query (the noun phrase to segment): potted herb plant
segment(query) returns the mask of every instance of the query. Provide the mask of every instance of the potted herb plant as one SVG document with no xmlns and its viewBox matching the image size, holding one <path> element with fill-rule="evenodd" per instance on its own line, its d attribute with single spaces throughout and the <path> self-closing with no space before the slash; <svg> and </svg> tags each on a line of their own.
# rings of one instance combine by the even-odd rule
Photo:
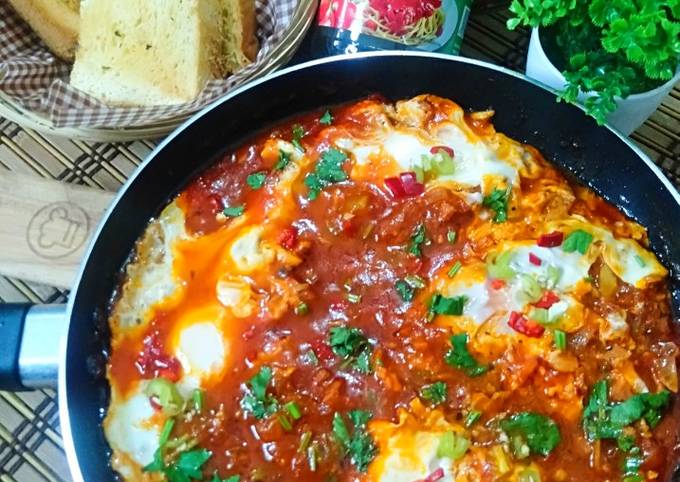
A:
<svg viewBox="0 0 680 482">
<path fill-rule="evenodd" d="M 559 90 L 559 100 L 581 103 L 587 112 L 601 124 L 607 122 L 626 134 L 632 132 L 652 114 L 680 78 L 680 0 L 513 0 L 510 9 L 514 16 L 506 22 L 509 30 L 521 25 L 533 27 L 530 43 L 526 71 L 527 75 Z"/>
</svg>

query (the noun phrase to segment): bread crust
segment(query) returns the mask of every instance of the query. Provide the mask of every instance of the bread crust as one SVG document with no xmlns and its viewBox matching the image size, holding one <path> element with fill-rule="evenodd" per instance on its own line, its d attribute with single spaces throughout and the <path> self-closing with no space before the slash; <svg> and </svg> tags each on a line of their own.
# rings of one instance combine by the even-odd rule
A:
<svg viewBox="0 0 680 482">
<path fill-rule="evenodd" d="M 8 0 L 17 12 L 32 28 L 54 54 L 64 60 L 73 61 L 78 38 L 79 30 L 79 2 L 74 0 Z"/>
</svg>

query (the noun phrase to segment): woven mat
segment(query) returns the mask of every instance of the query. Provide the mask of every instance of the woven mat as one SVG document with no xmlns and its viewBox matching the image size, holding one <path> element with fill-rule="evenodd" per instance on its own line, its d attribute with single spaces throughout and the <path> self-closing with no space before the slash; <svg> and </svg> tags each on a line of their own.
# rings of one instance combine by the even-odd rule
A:
<svg viewBox="0 0 680 482">
<path fill-rule="evenodd" d="M 155 147 L 153 142 L 136 142 L 120 144 L 92 143 L 49 137 L 25 130 L 10 122 L 0 119 L 0 166 L 11 170 L 109 190 L 116 190 L 139 163 Z M 19 394 L 0 393 L 0 481 L 53 481 L 70 480 L 60 437 L 56 393 L 50 389 Z M 465 35 L 462 54 L 523 71 L 528 41 L 528 31 L 508 32 L 505 28 L 506 13 L 473 11 Z M 680 85 L 676 88 L 652 117 L 631 136 L 654 161 L 659 164 L 676 186 L 680 185 Z M 67 293 L 48 286 L 25 283 L 19 280 L 0 277 L 0 302 L 65 303 Z"/>
</svg>

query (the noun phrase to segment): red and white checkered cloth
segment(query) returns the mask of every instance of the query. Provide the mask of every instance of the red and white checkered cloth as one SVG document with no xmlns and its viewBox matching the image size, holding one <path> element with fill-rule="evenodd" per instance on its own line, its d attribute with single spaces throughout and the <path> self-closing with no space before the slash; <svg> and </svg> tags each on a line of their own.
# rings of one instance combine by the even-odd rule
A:
<svg viewBox="0 0 680 482">
<path fill-rule="evenodd" d="M 225 79 L 209 81 L 199 96 L 193 102 L 169 106 L 125 107 L 112 107 L 70 86 L 68 82 L 71 65 L 54 56 L 31 29 L 16 13 L 6 0 L 0 0 L 0 90 L 27 109 L 47 117 L 58 127 L 98 127 L 116 128 L 145 126 L 193 113 L 248 80 L 260 65 L 267 62 L 268 53 L 280 40 L 289 26 L 296 6 L 296 0 L 256 0 L 257 37 L 261 43 L 256 61 Z"/>
</svg>

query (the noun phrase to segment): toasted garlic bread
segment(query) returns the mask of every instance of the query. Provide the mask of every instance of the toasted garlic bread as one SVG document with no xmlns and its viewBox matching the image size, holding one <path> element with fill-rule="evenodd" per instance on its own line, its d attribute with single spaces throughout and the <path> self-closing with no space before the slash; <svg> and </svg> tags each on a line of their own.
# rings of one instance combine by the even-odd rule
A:
<svg viewBox="0 0 680 482">
<path fill-rule="evenodd" d="M 73 60 L 78 39 L 79 21 L 79 0 L 8 0 L 17 12 L 34 30 L 52 52 L 59 57 L 69 61 Z"/>
<path fill-rule="evenodd" d="M 255 25 L 253 0 L 150 0 L 142 3 L 125 1 L 115 2 L 108 0 L 83 0 L 81 4 L 82 29 L 71 80 L 73 86 L 111 105 L 169 105 L 191 101 L 199 94 L 208 80 L 223 77 L 250 62 L 257 52 L 257 42 L 254 35 Z"/>
</svg>

